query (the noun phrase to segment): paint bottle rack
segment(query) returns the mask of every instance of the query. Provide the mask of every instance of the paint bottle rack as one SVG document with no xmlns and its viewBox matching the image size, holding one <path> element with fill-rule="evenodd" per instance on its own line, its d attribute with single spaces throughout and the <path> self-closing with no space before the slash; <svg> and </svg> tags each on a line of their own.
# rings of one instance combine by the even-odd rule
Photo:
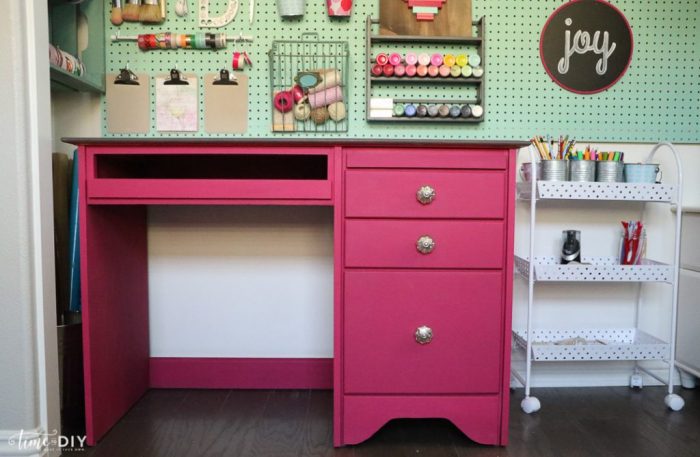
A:
<svg viewBox="0 0 700 457">
<path fill-rule="evenodd" d="M 368 54 L 366 61 L 366 121 L 371 122 L 481 123 L 485 119 L 485 100 L 486 72 L 485 37 L 486 29 L 485 16 L 472 23 L 477 36 L 469 37 L 397 35 L 379 35 L 373 33 L 373 27 L 379 24 L 379 20 L 368 16 L 366 23 L 366 47 Z M 384 51 L 380 46 L 386 48 L 390 46 L 402 47 L 419 46 L 426 52 L 433 51 L 458 51 L 463 54 L 466 50 L 476 53 L 481 57 L 482 77 L 422 76 L 373 76 L 371 71 L 373 65 L 372 54 Z M 373 117 L 370 111 L 371 99 L 377 96 L 377 92 L 392 92 L 393 104 L 444 104 L 450 106 L 479 105 L 484 112 L 478 116 L 463 117 L 413 116 Z M 445 94 L 445 98 L 435 98 L 437 89 L 441 95 Z M 393 96 L 397 92 L 405 95 L 416 94 L 411 96 Z M 387 98 L 383 94 L 380 98 Z"/>
</svg>

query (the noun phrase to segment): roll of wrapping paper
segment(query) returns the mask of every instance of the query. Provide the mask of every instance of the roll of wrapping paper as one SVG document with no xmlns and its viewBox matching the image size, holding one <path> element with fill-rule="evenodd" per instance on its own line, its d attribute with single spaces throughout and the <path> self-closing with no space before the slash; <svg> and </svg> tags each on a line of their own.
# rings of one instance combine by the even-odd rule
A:
<svg viewBox="0 0 700 457">
<path fill-rule="evenodd" d="M 318 92 L 308 94 L 309 103 L 312 108 L 327 106 L 335 102 L 339 101 L 343 101 L 343 96 L 341 88 L 337 86 Z"/>
<path fill-rule="evenodd" d="M 165 49 L 175 49 L 179 48 L 188 49 L 222 49 L 226 48 L 226 37 L 225 33 L 207 33 L 185 34 L 178 34 L 167 32 L 153 34 L 139 34 L 137 42 L 140 50 Z"/>
</svg>

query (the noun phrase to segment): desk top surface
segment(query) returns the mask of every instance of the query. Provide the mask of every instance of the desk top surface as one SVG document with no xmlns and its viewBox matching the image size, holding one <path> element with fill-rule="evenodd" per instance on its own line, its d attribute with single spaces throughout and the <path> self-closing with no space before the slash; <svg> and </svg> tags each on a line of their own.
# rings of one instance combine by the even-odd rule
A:
<svg viewBox="0 0 700 457">
<path fill-rule="evenodd" d="M 262 146 L 300 146 L 305 145 L 328 146 L 365 147 L 411 147 L 432 146 L 449 148 L 466 147 L 473 147 L 493 149 L 509 149 L 525 147 L 531 143 L 526 141 L 512 140 L 457 141 L 451 140 L 438 141 L 434 140 L 425 141 L 415 140 L 410 141 L 379 139 L 374 140 L 334 139 L 308 139 L 286 138 L 264 139 L 212 138 L 118 138 L 88 137 L 65 137 L 61 140 L 66 143 L 82 146 L 109 146 L 122 145 L 139 146 L 158 145 L 187 146 L 191 145 L 204 146 L 210 145 L 217 146 L 257 145 Z"/>
</svg>

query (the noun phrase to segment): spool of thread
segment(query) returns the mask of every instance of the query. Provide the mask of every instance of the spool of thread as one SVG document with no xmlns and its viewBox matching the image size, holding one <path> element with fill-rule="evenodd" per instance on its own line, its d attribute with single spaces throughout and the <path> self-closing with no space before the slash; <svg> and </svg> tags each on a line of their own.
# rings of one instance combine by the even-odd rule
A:
<svg viewBox="0 0 700 457">
<path fill-rule="evenodd" d="M 430 65 L 431 61 L 430 56 L 426 53 L 422 53 L 418 55 L 418 64 L 426 66 Z"/>
<path fill-rule="evenodd" d="M 123 23 L 122 8 L 122 0 L 112 0 L 112 7 L 110 17 L 110 22 L 114 25 L 119 25 Z"/>
<path fill-rule="evenodd" d="M 452 77 L 460 77 L 462 69 L 457 65 L 453 65 L 450 69 L 450 73 Z"/>
<path fill-rule="evenodd" d="M 346 107 L 344 102 L 339 101 L 334 103 L 333 103 L 328 106 L 328 112 L 331 119 L 336 122 L 339 122 L 345 119 L 347 115 Z"/>
<path fill-rule="evenodd" d="M 312 109 L 310 116 L 314 123 L 318 125 L 325 123 L 329 118 L 329 112 L 325 105 L 317 108 Z"/>
<path fill-rule="evenodd" d="M 450 108 L 449 113 L 450 117 L 455 118 L 456 118 L 460 117 L 461 113 L 461 110 L 459 106 L 457 105 L 452 105 Z"/>
<path fill-rule="evenodd" d="M 294 106 L 293 111 L 295 119 L 301 121 L 305 121 L 309 118 L 311 114 L 311 110 L 310 106 L 306 103 L 299 103 Z"/>
<path fill-rule="evenodd" d="M 468 63 L 468 57 L 464 54 L 459 54 L 458 56 L 457 54 L 455 61 L 458 66 L 463 67 L 467 65 Z"/>
<path fill-rule="evenodd" d="M 483 67 L 474 67 L 472 71 L 473 76 L 477 78 L 481 78 L 482 77 L 484 72 Z"/>
<path fill-rule="evenodd" d="M 462 118 L 467 118 L 471 116 L 471 109 L 469 105 L 462 105 L 461 109 L 460 110 L 460 114 Z"/>
<path fill-rule="evenodd" d="M 443 62 L 443 58 L 442 54 L 438 53 L 434 53 L 431 57 L 430 60 L 431 64 L 437 67 L 439 67 Z"/>
<path fill-rule="evenodd" d="M 415 65 L 406 65 L 405 70 L 405 75 L 408 77 L 412 77 L 416 75 L 416 72 L 417 70 Z"/>
<path fill-rule="evenodd" d="M 481 58 L 479 54 L 473 53 L 475 54 L 470 54 L 468 57 L 468 64 L 472 67 L 478 67 L 481 63 Z"/>
<path fill-rule="evenodd" d="M 330 69 L 325 71 L 321 72 L 321 79 L 320 83 L 316 86 L 308 89 L 309 93 L 313 93 L 317 92 L 337 86 L 341 85 L 342 81 L 341 74 L 339 70 L 335 69 Z"/>
<path fill-rule="evenodd" d="M 427 108 L 428 116 L 431 117 L 437 117 L 439 112 L 438 106 L 434 104 L 430 104 Z"/>
<path fill-rule="evenodd" d="M 417 67 L 417 75 L 420 77 L 425 77 L 428 73 L 428 67 L 425 65 L 419 64 Z"/>
<path fill-rule="evenodd" d="M 399 65 L 402 61 L 402 56 L 398 53 L 393 53 L 389 55 L 388 63 L 395 66 Z"/>
<path fill-rule="evenodd" d="M 480 105 L 472 105 L 471 108 L 471 113 L 473 117 L 478 118 L 482 117 L 484 111 L 482 106 Z"/>
<path fill-rule="evenodd" d="M 291 90 L 293 96 L 294 102 L 298 104 L 304 97 L 304 93 L 302 88 L 298 85 L 295 85 Z"/>
<path fill-rule="evenodd" d="M 448 117 L 448 116 L 450 112 L 450 107 L 445 104 L 442 104 L 438 106 L 438 115 L 441 117 Z"/>
<path fill-rule="evenodd" d="M 341 89 L 338 85 L 320 92 L 310 93 L 308 96 L 309 102 L 312 108 L 324 107 L 329 105 L 334 102 L 343 101 L 343 94 Z"/>
<path fill-rule="evenodd" d="M 395 117 L 399 117 L 403 116 L 405 111 L 405 107 L 404 105 L 400 103 L 395 103 L 393 109 L 393 113 Z"/>
<path fill-rule="evenodd" d="M 437 77 L 439 73 L 439 68 L 436 66 L 431 64 L 431 65 L 428 66 L 428 75 L 431 77 Z"/>
<path fill-rule="evenodd" d="M 159 23 L 163 22 L 163 18 L 161 16 L 161 9 L 159 4 L 159 0 L 142 0 L 139 12 L 139 21 L 143 23 Z"/>
<path fill-rule="evenodd" d="M 390 64 L 387 64 L 383 66 L 383 75 L 387 77 L 390 77 L 394 75 L 394 66 Z"/>
<path fill-rule="evenodd" d="M 273 99 L 273 103 L 276 110 L 282 113 L 286 113 L 291 111 L 294 106 L 293 94 L 289 91 L 281 91 L 276 93 Z"/>
<path fill-rule="evenodd" d="M 444 64 L 439 67 L 439 73 L 441 77 L 446 77 L 450 76 L 451 72 L 451 67 Z"/>
<path fill-rule="evenodd" d="M 398 77 L 400 77 L 404 76 L 406 71 L 406 67 L 402 64 L 399 64 L 394 66 L 394 75 Z"/>
<path fill-rule="evenodd" d="M 122 10 L 122 17 L 124 21 L 131 22 L 138 22 L 140 14 L 141 0 L 126 0 Z"/>
<path fill-rule="evenodd" d="M 383 72 L 383 65 L 378 64 L 374 64 L 371 69 L 371 72 L 373 76 L 381 76 Z"/>
<path fill-rule="evenodd" d="M 425 117 L 428 113 L 428 107 L 425 105 L 421 104 L 417 106 L 416 111 L 416 115 L 419 117 Z"/>
<path fill-rule="evenodd" d="M 445 54 L 443 58 L 443 63 L 448 66 L 451 67 L 455 65 L 456 63 L 456 59 L 454 55 L 450 54 Z"/>
<path fill-rule="evenodd" d="M 468 66 L 461 67 L 461 73 L 462 77 L 471 77 L 473 72 L 472 67 Z"/>
</svg>

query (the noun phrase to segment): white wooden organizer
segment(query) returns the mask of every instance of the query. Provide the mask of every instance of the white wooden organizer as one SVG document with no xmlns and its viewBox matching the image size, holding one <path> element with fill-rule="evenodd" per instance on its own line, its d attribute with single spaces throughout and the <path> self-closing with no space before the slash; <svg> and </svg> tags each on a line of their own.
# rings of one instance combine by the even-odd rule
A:
<svg viewBox="0 0 700 457">
<path fill-rule="evenodd" d="M 675 349 L 677 318 L 681 212 L 677 212 L 675 218 L 675 245 L 673 262 L 669 265 L 647 259 L 640 265 L 620 265 L 616 258 L 583 258 L 581 264 L 562 265 L 558 258 L 536 256 L 535 237 L 537 203 L 544 200 L 631 201 L 676 204 L 682 202 L 682 173 L 680 157 L 671 143 L 659 143 L 651 150 L 645 162 L 650 164 L 657 150 L 665 146 L 674 155 L 677 171 L 676 185 L 659 184 L 537 181 L 535 175 L 532 182 L 522 182 L 517 185 L 518 199 L 530 201 L 530 226 L 529 253 L 527 257 L 515 256 L 515 271 L 528 280 L 528 301 L 526 329 L 513 329 L 514 344 L 526 352 L 524 375 L 513 366 L 512 375 L 525 386 L 525 397 L 520 404 L 524 412 L 533 413 L 541 408 L 539 400 L 531 395 L 531 375 L 533 362 L 576 361 L 636 361 L 661 360 L 668 364 L 668 377 L 661 377 L 637 363 L 630 378 L 630 387 L 642 387 L 641 371 L 668 385 L 668 394 L 665 398 L 665 405 L 676 412 L 684 407 L 684 400 L 674 392 Z M 668 284 L 671 298 L 671 319 L 670 340 L 665 342 L 638 329 L 641 293 L 638 294 L 635 328 L 615 329 L 604 328 L 590 329 L 532 329 L 535 284 L 539 282 L 634 282 L 640 285 L 645 282 L 660 282 Z M 579 344 L 559 344 L 566 339 L 578 339 Z M 535 151 L 530 147 L 530 163 L 536 163 Z"/>
</svg>

